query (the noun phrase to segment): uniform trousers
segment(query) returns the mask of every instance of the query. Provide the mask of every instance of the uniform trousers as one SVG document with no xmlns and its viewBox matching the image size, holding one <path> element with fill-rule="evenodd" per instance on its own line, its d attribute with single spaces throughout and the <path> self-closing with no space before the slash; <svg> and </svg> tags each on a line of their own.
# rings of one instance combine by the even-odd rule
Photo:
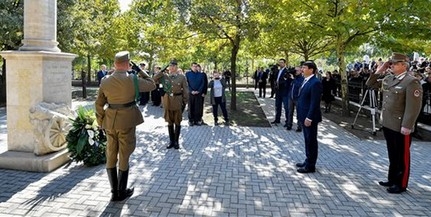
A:
<svg viewBox="0 0 431 217">
<path fill-rule="evenodd" d="M 135 149 L 136 145 L 136 134 L 135 136 L 136 126 L 128 129 L 106 130 L 107 141 L 106 154 L 107 161 L 106 164 L 106 168 L 112 168 L 116 167 L 118 161 L 119 170 L 123 171 L 127 171 L 129 168 L 129 159 L 131 155 Z"/>
<path fill-rule="evenodd" d="M 383 131 L 385 139 L 386 139 L 387 147 L 389 162 L 388 181 L 393 184 L 397 185 L 402 188 L 407 188 L 410 170 L 410 153 L 411 139 L 412 139 L 410 135 L 404 135 L 399 132 L 390 129 L 383 126 Z"/>
<path fill-rule="evenodd" d="M 179 126 L 181 124 L 182 118 L 182 111 L 180 110 L 171 110 L 165 109 L 164 114 L 165 121 L 168 122 L 168 125 L 172 125 L 174 124 Z"/>
</svg>

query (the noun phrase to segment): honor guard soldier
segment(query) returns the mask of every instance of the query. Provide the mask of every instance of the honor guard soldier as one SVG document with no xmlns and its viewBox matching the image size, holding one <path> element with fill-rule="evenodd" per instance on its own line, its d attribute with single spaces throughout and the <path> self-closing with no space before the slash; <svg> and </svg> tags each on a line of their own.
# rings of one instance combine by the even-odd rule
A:
<svg viewBox="0 0 431 217">
<path fill-rule="evenodd" d="M 409 67 L 408 58 L 406 55 L 399 53 L 393 53 L 391 59 L 380 66 L 375 73 L 371 75 L 366 84 L 368 86 L 374 86 L 378 82 L 378 78 L 386 73 L 389 67 L 394 74 L 390 74 L 383 78 L 382 83 L 383 99 L 381 115 L 381 119 L 383 127 L 383 131 L 387 146 L 389 161 L 388 181 L 379 181 L 380 185 L 388 187 L 387 190 L 390 193 L 401 193 L 407 190 L 410 168 L 410 156 L 411 134 L 414 130 L 415 122 L 419 115 L 421 107 L 422 96 L 423 92 L 419 80 L 409 74 L 407 71 Z"/>
<path fill-rule="evenodd" d="M 164 117 L 166 122 L 168 122 L 168 129 L 170 141 L 169 146 L 168 144 L 167 149 L 176 148 L 174 149 L 179 149 L 179 139 L 181 128 L 182 114 L 186 104 L 187 104 L 189 95 L 188 90 L 188 86 L 187 81 L 184 75 L 178 73 L 177 61 L 173 60 L 170 63 L 168 68 L 169 74 L 164 74 L 163 71 L 160 72 L 154 76 L 154 80 L 159 83 L 163 84 L 163 88 L 165 93 L 163 97 Z"/>
<path fill-rule="evenodd" d="M 129 158 L 136 146 L 136 136 L 135 134 L 136 126 L 143 123 L 143 117 L 135 101 L 136 95 L 140 92 L 147 92 L 155 89 L 155 84 L 152 78 L 146 73 L 140 70 L 136 64 L 132 63 L 132 68 L 138 72 L 140 78 L 133 74 L 128 74 L 129 64 L 129 51 L 123 51 L 115 54 L 115 72 L 102 80 L 95 104 L 96 110 L 96 116 L 99 126 L 106 131 L 107 138 L 106 157 L 106 168 L 111 187 L 112 196 L 110 201 L 121 201 L 129 197 L 133 194 L 133 188 L 129 189 L 127 185 L 129 169 Z M 118 163 L 118 177 L 117 174 L 117 161 Z"/>
</svg>

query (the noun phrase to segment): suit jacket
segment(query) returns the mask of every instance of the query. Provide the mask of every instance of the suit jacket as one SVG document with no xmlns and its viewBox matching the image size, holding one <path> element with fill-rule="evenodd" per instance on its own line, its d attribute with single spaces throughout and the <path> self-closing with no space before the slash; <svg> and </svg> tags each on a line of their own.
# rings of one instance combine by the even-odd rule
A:
<svg viewBox="0 0 431 217">
<path fill-rule="evenodd" d="M 322 92 L 322 85 L 319 79 L 315 75 L 309 79 L 303 86 L 299 91 L 299 95 L 297 107 L 297 111 L 298 121 L 302 124 L 306 118 L 310 119 L 313 123 L 317 123 L 322 121 L 322 116 L 320 108 L 320 103 Z"/>
<path fill-rule="evenodd" d="M 279 78 L 278 83 L 277 82 L 278 74 L 275 78 L 276 87 L 277 91 L 277 94 L 281 94 L 283 96 L 288 96 L 289 93 L 291 88 L 291 84 L 293 80 L 289 74 L 287 72 L 287 68 L 285 68 L 280 72 L 281 74 Z"/>
<path fill-rule="evenodd" d="M 97 77 L 99 84 L 100 86 L 100 83 L 103 78 L 103 77 L 107 75 L 107 73 L 101 70 L 99 72 L 98 70 Z"/>
<path fill-rule="evenodd" d="M 102 80 L 95 103 L 96 111 L 96 118 L 98 123 L 103 129 L 114 130 L 132 128 L 144 122 L 140 109 L 135 105 L 125 108 L 115 109 L 108 107 L 105 109 L 105 104 L 124 104 L 135 101 L 135 97 L 134 74 L 129 74 L 125 71 L 115 71 L 113 74 L 108 76 Z M 152 78 L 148 77 L 144 78 L 138 78 L 139 92 L 148 92 L 154 90 L 156 86 Z"/>
<path fill-rule="evenodd" d="M 289 99 L 291 99 L 295 101 L 297 101 L 299 97 L 299 90 L 301 87 L 303 80 L 304 82 L 304 77 L 301 75 L 297 75 L 292 82 L 291 87 L 291 89 L 289 95 Z"/>
<path fill-rule="evenodd" d="M 410 129 L 413 131 L 416 120 L 420 113 L 422 101 L 423 90 L 418 79 L 407 74 L 401 80 L 392 75 L 386 76 L 382 81 L 383 103 L 381 113 L 381 120 L 383 126 L 400 133 L 402 127 Z M 373 86 L 380 81 L 377 81 L 379 74 L 372 74 L 367 81 L 367 85 Z"/>
</svg>

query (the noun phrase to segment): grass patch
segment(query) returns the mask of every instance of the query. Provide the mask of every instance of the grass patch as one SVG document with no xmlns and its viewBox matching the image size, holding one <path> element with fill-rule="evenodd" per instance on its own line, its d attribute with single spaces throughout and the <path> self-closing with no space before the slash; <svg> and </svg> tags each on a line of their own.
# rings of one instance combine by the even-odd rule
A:
<svg viewBox="0 0 431 217">
<path fill-rule="evenodd" d="M 231 92 L 226 91 L 227 104 L 227 108 L 230 120 L 232 124 L 237 126 L 260 127 L 271 127 L 260 105 L 253 92 L 243 91 L 245 92 L 237 92 L 237 110 L 233 112 L 230 108 Z M 203 118 L 205 123 L 212 125 L 214 124 L 214 119 L 212 113 L 212 106 L 210 103 L 210 98 L 208 95 L 205 99 L 204 117 Z M 219 122 L 222 123 L 223 119 L 222 113 L 219 107 Z"/>
<path fill-rule="evenodd" d="M 237 91 L 237 110 L 235 111 L 230 110 L 231 95 L 231 91 L 226 91 L 227 107 L 228 112 L 230 120 L 232 125 L 238 126 L 259 127 L 271 127 L 258 101 L 253 92 L 247 91 Z M 91 89 L 87 88 L 87 99 L 82 98 L 82 89 L 72 91 L 72 99 L 79 100 L 92 101 L 96 100 L 97 94 L 97 89 Z M 212 106 L 210 103 L 210 97 L 206 95 L 205 99 L 203 121 L 210 125 L 214 125 L 214 119 L 212 113 Z M 219 119 L 219 123 L 223 123 L 223 118 L 222 113 L 220 107 L 218 110 Z"/>
</svg>

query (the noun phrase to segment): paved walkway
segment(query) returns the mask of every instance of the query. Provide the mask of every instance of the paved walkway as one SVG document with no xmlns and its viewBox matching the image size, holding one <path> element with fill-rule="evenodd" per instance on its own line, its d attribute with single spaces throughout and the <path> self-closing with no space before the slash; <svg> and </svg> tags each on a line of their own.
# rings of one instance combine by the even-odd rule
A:
<svg viewBox="0 0 431 217">
<path fill-rule="evenodd" d="M 431 145 L 424 142 L 414 142 L 411 149 L 412 166 L 408 192 L 400 195 L 387 194 L 385 188 L 378 185 L 376 181 L 385 179 L 388 161 L 384 141 L 374 141 L 360 140 L 328 120 L 324 120 L 319 128 L 319 156 L 316 174 L 297 174 L 294 164 L 304 159 L 303 134 L 285 130 L 280 126 L 265 128 L 214 126 L 187 127 L 184 120 L 180 142 L 183 147 L 179 150 L 166 150 L 167 132 L 160 108 L 149 106 L 144 108 L 145 123 L 138 127 L 138 145 L 131 159 L 129 183 L 135 187 L 135 193 L 129 200 L 119 203 L 109 203 L 110 192 L 108 179 L 103 165 L 89 168 L 74 163 L 60 168 L 50 173 L 35 173 L 0 169 L 0 216 L 410 216 L 431 216 L 431 180 L 430 161 Z M 1 110 L 0 147 L 6 147 L 5 114 Z M 273 103 L 272 99 L 258 99 L 269 117 Z"/>
</svg>

